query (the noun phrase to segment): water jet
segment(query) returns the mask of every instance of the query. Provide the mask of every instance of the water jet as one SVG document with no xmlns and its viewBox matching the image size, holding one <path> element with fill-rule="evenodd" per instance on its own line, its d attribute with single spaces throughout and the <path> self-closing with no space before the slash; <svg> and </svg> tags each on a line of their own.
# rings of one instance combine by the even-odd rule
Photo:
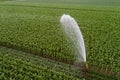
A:
<svg viewBox="0 0 120 80">
<path fill-rule="evenodd" d="M 75 56 L 76 59 L 75 64 L 76 65 L 80 67 L 81 69 L 82 67 L 83 74 L 86 75 L 86 70 L 87 72 L 88 65 L 86 61 L 86 54 L 84 40 L 82 34 L 80 30 L 80 28 L 74 18 L 67 14 L 63 14 L 60 19 L 60 21 L 62 29 L 67 37 L 69 37 L 69 38 L 71 42 L 75 48 L 76 52 L 74 56 Z"/>
</svg>

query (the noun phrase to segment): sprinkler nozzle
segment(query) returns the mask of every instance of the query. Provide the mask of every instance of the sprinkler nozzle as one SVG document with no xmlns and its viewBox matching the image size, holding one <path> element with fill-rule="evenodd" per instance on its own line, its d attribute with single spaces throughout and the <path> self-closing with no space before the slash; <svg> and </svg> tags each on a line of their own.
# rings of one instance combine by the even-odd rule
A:
<svg viewBox="0 0 120 80">
<path fill-rule="evenodd" d="M 86 69 L 88 69 L 88 63 L 87 62 L 85 63 Z"/>
</svg>

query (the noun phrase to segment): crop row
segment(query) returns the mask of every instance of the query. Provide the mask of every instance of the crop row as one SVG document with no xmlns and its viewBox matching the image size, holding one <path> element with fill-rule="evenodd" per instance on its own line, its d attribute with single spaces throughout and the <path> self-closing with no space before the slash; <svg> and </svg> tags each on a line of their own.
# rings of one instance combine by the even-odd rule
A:
<svg viewBox="0 0 120 80">
<path fill-rule="evenodd" d="M 46 68 L 57 71 L 58 72 L 60 72 L 70 76 L 78 77 L 78 79 L 81 75 L 82 77 L 82 73 L 81 69 L 71 65 L 63 63 L 53 60 L 45 58 L 44 58 L 30 54 L 15 50 L 3 47 L 0 47 L 0 54 L 3 55 L 9 56 L 9 58 L 16 59 L 18 59 L 25 62 L 28 62 L 35 65 L 44 67 L 45 68 Z"/>
<path fill-rule="evenodd" d="M 119 80 L 119 75 L 118 77 L 105 75 L 105 74 L 98 71 L 88 70 L 88 75 L 87 80 L 92 80 L 90 79 L 95 80 Z"/>
<path fill-rule="evenodd" d="M 79 79 L 72 76 L 67 75 L 61 72 L 57 72 L 53 70 L 40 66 L 36 66 L 36 65 L 29 63 L 31 62 L 27 62 L 17 59 L 15 59 L 8 56 L 10 55 L 5 54 L 7 55 L 0 55 L 0 79 L 3 80 L 9 79 L 16 80 L 16 79 L 19 80 L 17 79 L 22 80 L 30 79 L 37 80 L 44 80 L 42 79 L 47 80 L 51 80 L 49 79 L 53 80 L 57 80 L 55 79 L 60 80 L 65 80 L 63 79 L 70 80 L 79 80 Z"/>
</svg>

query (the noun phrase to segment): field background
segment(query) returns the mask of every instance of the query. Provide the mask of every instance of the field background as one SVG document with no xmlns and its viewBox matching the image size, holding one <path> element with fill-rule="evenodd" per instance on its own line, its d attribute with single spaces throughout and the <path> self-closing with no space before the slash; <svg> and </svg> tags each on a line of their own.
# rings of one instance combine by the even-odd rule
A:
<svg viewBox="0 0 120 80">
<path fill-rule="evenodd" d="M 83 34 L 85 41 L 87 56 L 87 61 L 89 65 L 95 67 L 95 69 L 103 69 L 110 72 L 113 76 L 118 76 L 118 75 L 120 71 L 120 39 L 120 22 L 119 24 L 120 18 L 120 0 L 68 0 L 0 0 L 0 46 L 8 47 L 14 49 L 29 53 L 30 53 L 54 60 L 66 63 L 74 64 L 75 59 L 74 57 L 74 53 L 75 51 L 71 43 L 66 40 L 66 37 L 60 27 L 61 26 L 59 22 L 60 16 L 65 13 L 70 15 L 75 18 L 79 25 Z M 1 51 L 0 49 L 1 54 L 5 53 L 3 47 Z M 57 64 L 52 62 L 51 62 L 51 64 Z M 11 49 L 11 56 L 12 54 L 13 53 Z M 69 78 L 73 79 L 75 78 L 71 77 Z M 70 68 L 69 70 L 65 70 L 67 71 L 71 70 Z M 3 58 L 0 59 L 3 60 Z M 63 64 L 66 65 L 68 64 Z M 1 69 L 2 71 L 2 66 Z M 72 74 L 71 72 L 70 75 Z"/>
</svg>

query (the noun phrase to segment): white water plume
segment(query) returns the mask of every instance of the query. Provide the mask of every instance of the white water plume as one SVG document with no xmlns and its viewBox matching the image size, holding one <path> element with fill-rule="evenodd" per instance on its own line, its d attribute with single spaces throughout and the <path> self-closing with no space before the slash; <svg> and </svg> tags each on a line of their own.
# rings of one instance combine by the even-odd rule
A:
<svg viewBox="0 0 120 80">
<path fill-rule="evenodd" d="M 61 16 L 60 22 L 62 26 L 62 28 L 67 36 L 69 37 L 75 47 L 76 52 L 75 57 L 76 59 L 77 57 L 77 62 L 86 62 L 86 53 L 85 49 L 84 40 L 82 34 L 78 25 L 74 18 L 73 19 L 70 15 L 64 14 Z"/>
</svg>

